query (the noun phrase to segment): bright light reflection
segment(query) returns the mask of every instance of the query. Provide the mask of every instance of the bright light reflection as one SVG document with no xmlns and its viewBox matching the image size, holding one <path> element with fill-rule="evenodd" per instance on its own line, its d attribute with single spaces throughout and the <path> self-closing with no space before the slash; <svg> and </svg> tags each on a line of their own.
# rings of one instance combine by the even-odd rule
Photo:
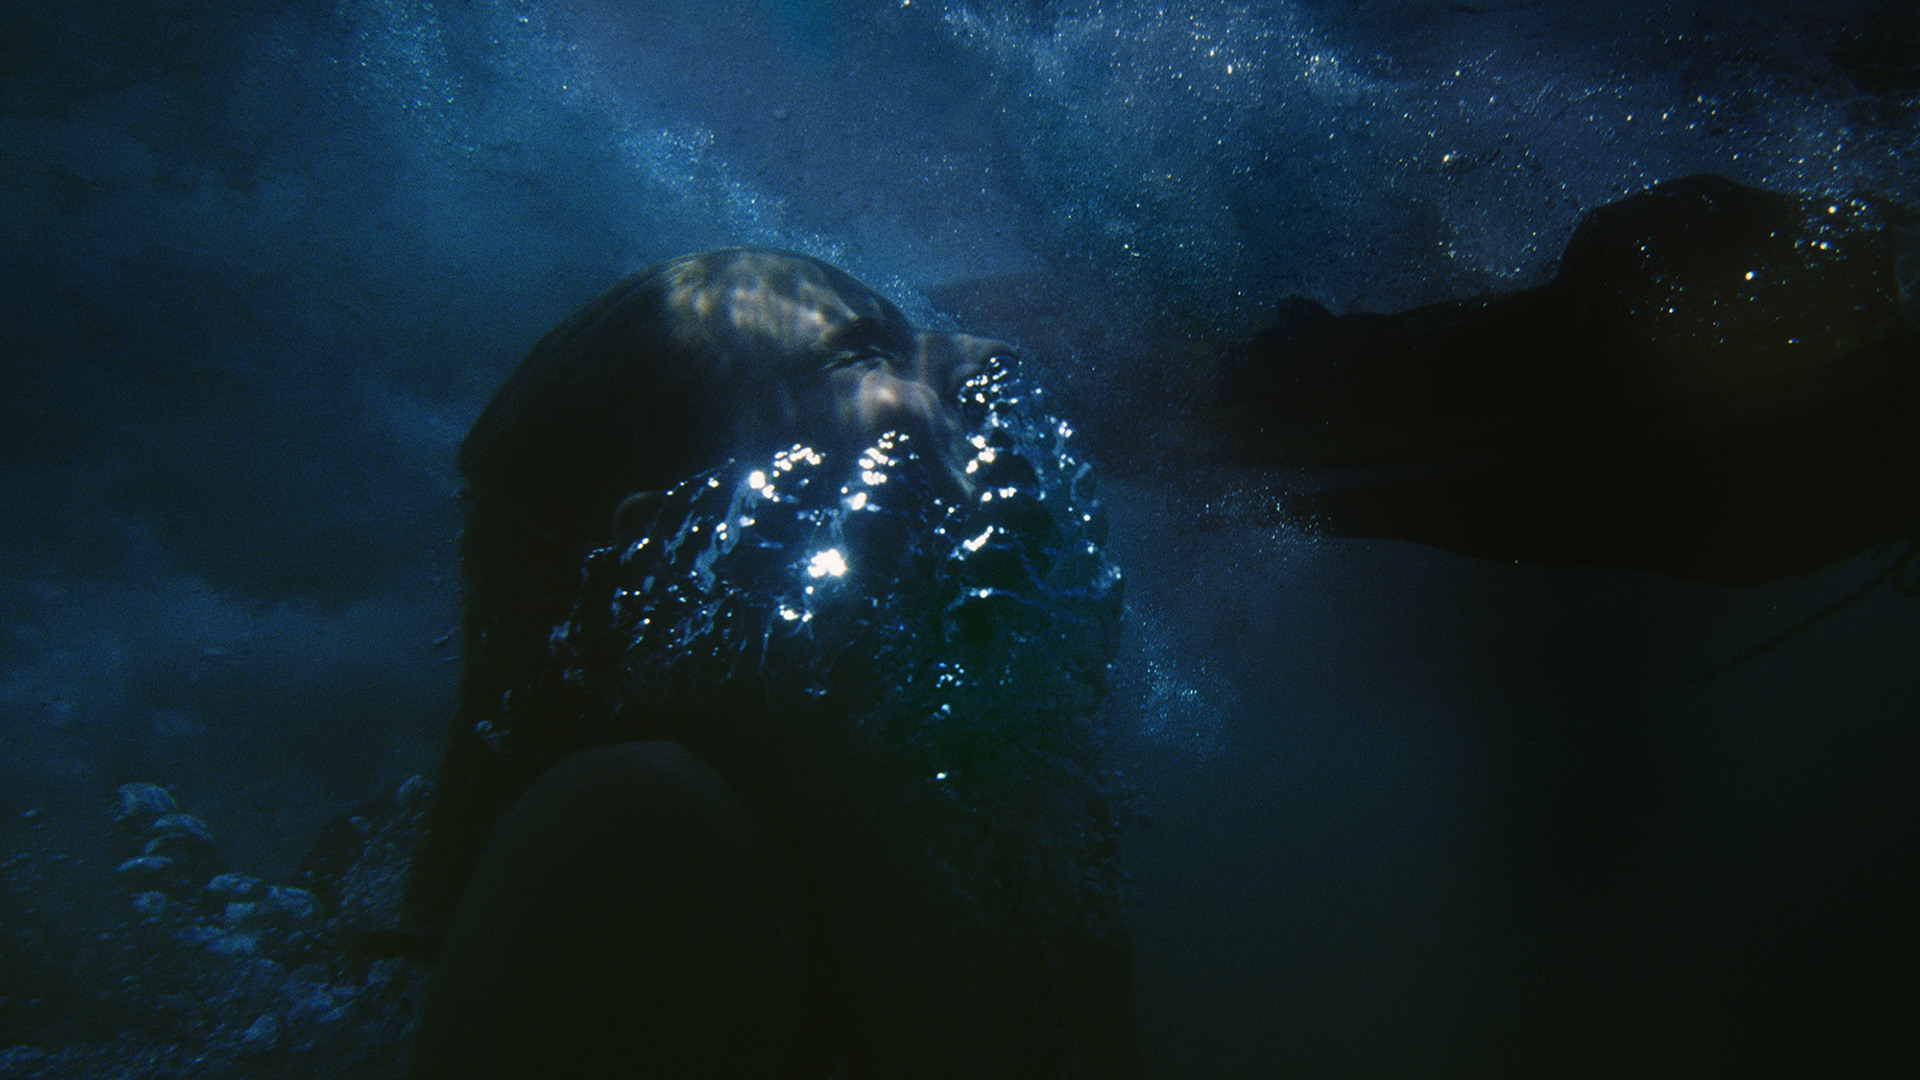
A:
<svg viewBox="0 0 1920 1080">
<path fill-rule="evenodd" d="M 868 496 L 866 492 L 857 492 L 847 499 L 845 504 L 848 509 L 854 511 L 862 510 L 866 505 L 868 500 Z"/>
<path fill-rule="evenodd" d="M 841 577 L 847 572 L 848 567 L 840 552 L 836 549 L 829 548 L 816 554 L 809 564 L 808 573 L 810 577 L 819 578 L 824 576 Z"/>
</svg>

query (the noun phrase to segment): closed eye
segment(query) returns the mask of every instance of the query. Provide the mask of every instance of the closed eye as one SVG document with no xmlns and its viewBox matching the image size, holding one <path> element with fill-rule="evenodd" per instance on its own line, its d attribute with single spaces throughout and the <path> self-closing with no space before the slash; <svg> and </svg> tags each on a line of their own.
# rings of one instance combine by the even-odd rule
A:
<svg viewBox="0 0 1920 1080">
<path fill-rule="evenodd" d="M 830 370 L 853 365 L 879 358 L 890 358 L 894 353 L 886 339 L 887 327 L 879 320 L 866 317 L 856 317 L 834 328 L 820 341 L 819 350 L 824 355 L 823 366 Z"/>
<path fill-rule="evenodd" d="M 887 352 L 877 349 L 860 349 L 837 352 L 825 357 L 822 362 L 822 371 L 834 371 L 872 366 L 876 363 L 891 366 L 892 357 Z"/>
</svg>

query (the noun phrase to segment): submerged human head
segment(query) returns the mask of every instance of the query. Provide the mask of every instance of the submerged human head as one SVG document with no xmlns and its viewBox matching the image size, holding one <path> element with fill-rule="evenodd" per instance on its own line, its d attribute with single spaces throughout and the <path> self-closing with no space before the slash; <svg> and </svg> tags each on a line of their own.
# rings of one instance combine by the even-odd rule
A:
<svg viewBox="0 0 1920 1080">
<path fill-rule="evenodd" d="M 965 335 L 915 330 L 895 306 L 828 263 L 792 253 L 740 247 L 680 257 L 628 276 L 538 341 L 478 418 L 459 450 L 468 510 L 463 545 L 466 594 L 463 712 L 453 738 L 483 722 L 496 722 L 502 696 L 522 686 L 547 661 L 546 636 L 571 608 L 584 553 L 608 543 L 618 505 L 634 494 L 663 491 L 697 472 L 805 443 L 843 462 L 887 430 L 904 433 L 935 461 L 953 493 L 966 489 L 957 391 L 991 356 L 1012 351 L 1003 343 Z M 435 902 L 443 908 L 454 895 L 444 887 Z M 461 841 L 470 857 L 478 836 Z"/>
<path fill-rule="evenodd" d="M 639 494 L 637 506 L 700 471 L 805 443 L 843 462 L 887 430 L 902 432 L 936 460 L 949 491 L 963 491 L 961 426 L 954 404 L 958 387 L 1006 344 L 963 335 L 915 330 L 894 305 L 832 266 L 803 255 L 742 247 L 679 257 L 625 278 L 542 338 L 484 409 L 460 448 L 468 512 L 462 552 L 466 587 L 462 689 L 427 845 L 420 858 L 409 906 L 420 920 L 437 923 L 448 915 L 496 812 L 554 756 L 524 729 L 516 754 L 504 759 L 481 741 L 502 729 L 509 702 L 533 709 L 531 686 L 549 663 L 548 636 L 573 606 L 583 555 L 609 542 L 621 502 Z"/>
<path fill-rule="evenodd" d="M 685 746 L 743 800 L 774 848 L 804 865 L 816 940 L 860 1016 L 862 1051 L 900 1064 L 931 1052 L 969 1073 L 1126 1058 L 1125 951 L 1117 898 L 1115 779 L 1098 760 L 1107 740 L 1096 713 L 1118 632 L 1119 575 L 1100 552 L 1105 528 L 1088 467 L 1073 454 L 1069 427 L 1045 415 L 1003 343 L 911 328 L 892 305 L 825 263 L 781 252 L 733 250 L 678 259 L 625 280 L 541 341 L 476 423 L 460 454 L 468 482 L 466 664 L 461 699 L 410 903 L 419 919 L 446 918 L 502 809 L 530 784 L 553 796 L 559 761 L 603 747 Z M 476 962 L 471 934 L 459 942 L 464 964 Z M 634 828 L 595 820 L 578 829 Z"/>
</svg>

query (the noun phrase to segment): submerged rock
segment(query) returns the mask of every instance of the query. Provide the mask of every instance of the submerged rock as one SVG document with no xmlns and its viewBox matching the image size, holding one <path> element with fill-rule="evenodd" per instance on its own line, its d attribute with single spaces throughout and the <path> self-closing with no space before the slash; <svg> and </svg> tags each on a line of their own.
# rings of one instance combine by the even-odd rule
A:
<svg viewBox="0 0 1920 1080">
<path fill-rule="evenodd" d="M 1914 538 L 1920 518 L 1920 361 L 1915 327 L 1903 312 L 1903 270 L 1920 258 L 1903 209 L 1870 196 L 1800 197 L 1755 189 L 1718 176 L 1696 176 L 1661 184 L 1588 214 L 1571 236 L 1557 276 L 1539 288 L 1473 297 L 1390 314 L 1334 314 L 1304 297 L 1282 301 L 1277 324 L 1258 335 L 1223 373 L 1222 399 L 1242 403 L 1226 417 L 1221 449 L 1231 458 L 1277 472 L 1292 509 L 1338 534 L 1409 539 L 1503 561 L 1621 566 L 1730 585 L 1805 573 L 1890 541 Z"/>
<path fill-rule="evenodd" d="M 33 963 L 35 971 L 11 971 L 0 1021 L 26 1024 L 35 1041 L 0 1051 L 0 1075 L 36 1080 L 90 1080 L 97 1077 L 255 1077 L 270 1059 L 275 1078 L 390 1078 L 404 1075 L 422 966 L 402 956 L 374 962 L 355 950 L 357 927 L 398 921 L 399 893 L 424 797 L 417 779 L 403 803 L 388 793 L 360 807 L 367 833 L 386 842 L 357 845 L 324 873 L 310 873 L 298 884 L 283 884 L 221 864 L 208 823 L 180 812 L 170 793 L 147 782 L 121 786 L 111 811 L 113 840 L 137 852 L 158 839 L 184 846 L 207 864 L 155 854 L 134 854 L 90 871 L 101 902 L 54 904 L 31 893 L 13 933 L 9 964 Z M 45 882 L 36 865 L 80 865 L 59 850 L 33 850 L 7 861 L 8 884 L 17 893 L 29 883 Z M 339 889 L 342 878 L 386 883 L 384 888 Z M 350 899 L 331 909 L 314 890 Z M 74 972 L 83 973 L 87 993 L 70 992 Z M 33 952 L 34 943 L 67 953 L 57 958 Z M 0 1040 L 16 1030 L 0 1026 Z"/>
<path fill-rule="evenodd" d="M 161 815 L 176 811 L 178 807 L 170 793 L 160 786 L 147 782 L 132 782 L 120 786 L 117 790 L 119 805 L 116 819 L 122 822 L 135 821 L 143 824 Z"/>
<path fill-rule="evenodd" d="M 282 1021 L 272 1013 L 263 1013 L 242 1033 L 238 1053 L 247 1056 L 263 1054 L 278 1048 L 283 1030 Z"/>
</svg>

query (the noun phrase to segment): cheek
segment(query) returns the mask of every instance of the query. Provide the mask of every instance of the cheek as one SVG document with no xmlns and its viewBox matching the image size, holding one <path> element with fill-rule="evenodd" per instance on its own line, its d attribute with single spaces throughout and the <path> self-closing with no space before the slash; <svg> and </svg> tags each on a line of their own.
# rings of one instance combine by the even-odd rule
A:
<svg viewBox="0 0 1920 1080">
<path fill-rule="evenodd" d="M 936 392 L 924 383 L 900 379 L 884 371 L 874 370 L 862 374 L 850 401 L 843 398 L 843 409 L 851 407 L 853 420 L 863 436 L 872 436 L 889 429 L 902 428 L 912 431 L 943 430 L 954 426 L 954 420 L 950 417 Z"/>
</svg>

